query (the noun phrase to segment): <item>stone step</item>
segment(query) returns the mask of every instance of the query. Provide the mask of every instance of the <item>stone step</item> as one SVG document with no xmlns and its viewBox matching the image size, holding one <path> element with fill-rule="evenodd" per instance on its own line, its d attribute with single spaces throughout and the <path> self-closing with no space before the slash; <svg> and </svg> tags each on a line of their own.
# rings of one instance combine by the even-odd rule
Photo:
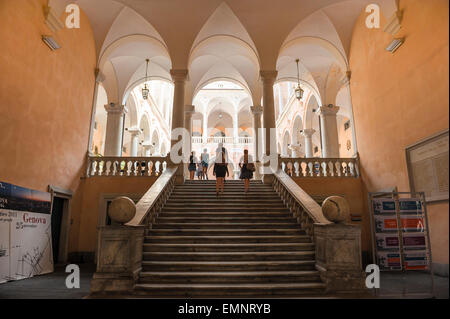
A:
<svg viewBox="0 0 450 319">
<path fill-rule="evenodd" d="M 161 283 L 173 283 L 184 284 L 191 283 L 195 284 L 206 283 L 280 283 L 290 282 L 288 283 L 301 282 L 320 282 L 319 271 L 260 271 L 256 272 L 248 271 L 243 272 L 141 272 L 140 274 L 139 283 L 150 283 L 154 284 Z"/>
<path fill-rule="evenodd" d="M 214 243 L 217 244 L 240 243 L 311 243 L 311 238 L 305 235 L 287 236 L 269 236 L 265 235 L 261 236 L 254 235 L 256 236 L 145 236 L 144 239 L 145 243 L 206 243 L 210 244 Z"/>
<path fill-rule="evenodd" d="M 225 261 L 275 261 L 296 260 L 294 261 L 303 260 L 314 260 L 315 251 L 290 251 L 286 252 L 143 252 L 143 261 L 214 261 L 218 262 Z"/>
<path fill-rule="evenodd" d="M 263 192 L 259 192 L 255 189 L 254 188 L 250 188 L 249 192 L 245 193 L 243 189 L 238 189 L 234 190 L 234 189 L 224 187 L 224 196 L 231 193 L 231 194 L 235 195 L 248 196 L 261 196 L 266 195 L 277 196 L 277 194 L 274 190 Z M 183 190 L 177 189 L 175 188 L 172 192 L 173 195 L 181 195 L 179 196 L 186 195 L 192 195 L 203 196 L 209 194 L 215 194 L 216 192 L 216 187 L 205 190 L 207 191 L 187 190 L 189 189 Z"/>
<path fill-rule="evenodd" d="M 234 201 L 214 201 L 207 202 L 199 201 L 195 202 L 191 201 L 177 201 L 169 200 L 163 208 L 187 208 L 185 207 L 194 208 L 206 208 L 204 207 L 215 208 L 219 207 L 222 208 L 230 208 L 239 209 L 240 207 L 247 208 L 253 208 L 258 209 L 260 208 L 287 209 L 281 201 L 275 202 L 267 202 L 255 201 L 251 202 L 243 201 L 237 203 Z"/>
<path fill-rule="evenodd" d="M 151 244 L 144 244 L 143 247 L 144 252 L 158 251 L 161 252 L 229 252 L 268 251 L 297 251 L 314 250 L 314 243 L 264 243 L 242 244 L 219 244 L 221 245 L 213 244 L 157 244 L 153 243 Z"/>
<path fill-rule="evenodd" d="M 297 229 L 243 229 L 239 228 L 229 229 L 191 229 L 183 228 L 181 229 L 151 229 L 147 230 L 147 235 L 153 236 L 241 236 L 264 235 L 270 236 L 273 235 L 303 235 L 306 233 L 299 228 Z"/>
<path fill-rule="evenodd" d="M 144 272 L 166 271 L 185 272 L 197 271 L 198 272 L 209 272 L 232 271 L 238 272 L 247 271 L 292 271 L 315 270 L 315 260 L 297 260 L 295 261 L 220 261 L 222 262 L 200 261 L 196 262 L 190 261 L 142 261 L 142 267 Z"/>
<path fill-rule="evenodd" d="M 215 184 L 217 180 L 213 179 L 208 179 L 210 180 L 186 180 L 184 184 L 185 185 L 194 184 L 192 185 L 205 184 Z M 227 179 L 226 182 L 226 183 L 235 184 L 241 184 L 244 182 L 241 180 L 231 180 Z M 249 182 L 253 185 L 265 185 L 260 181 L 256 180 L 252 180 Z"/>
<path fill-rule="evenodd" d="M 240 217 L 253 218 L 254 220 L 258 220 L 263 217 L 282 218 L 292 218 L 292 215 L 288 213 L 281 213 L 259 212 L 164 212 L 159 214 L 159 217 L 187 217 L 185 218 L 192 217 Z"/>
<path fill-rule="evenodd" d="M 231 196 L 228 198 L 221 197 L 217 198 L 215 195 L 210 197 L 200 196 L 187 196 L 183 198 L 172 196 L 168 202 L 168 204 L 185 204 L 183 205 L 190 204 L 221 204 L 237 204 L 235 205 L 244 204 L 261 204 L 261 199 L 248 198 L 244 197 L 238 197 L 238 198 Z M 273 204 L 278 204 L 284 207 L 283 201 L 277 197 L 271 198 L 264 198 L 264 203 Z"/>
<path fill-rule="evenodd" d="M 248 207 L 243 206 L 233 207 L 231 206 L 225 207 L 217 205 L 212 205 L 205 207 L 191 207 L 190 205 L 185 207 L 174 207 L 166 206 L 162 208 L 162 213 L 168 212 L 167 213 L 173 212 L 177 213 L 182 212 L 195 212 L 199 214 L 203 212 L 207 212 L 208 213 L 213 212 L 218 213 L 222 212 L 226 212 L 238 214 L 242 212 L 253 212 L 261 214 L 262 213 L 273 213 L 277 214 L 282 213 L 287 214 L 290 212 L 289 209 L 282 207 L 276 208 L 278 207 L 268 207 L 261 205 L 256 207 L 246 206 Z"/>
<path fill-rule="evenodd" d="M 289 296 L 293 295 L 298 296 L 303 295 L 307 296 L 324 294 L 325 284 L 313 282 L 311 283 L 272 283 L 268 284 L 264 283 L 240 284 L 241 283 L 219 284 L 138 284 L 135 287 L 135 294 L 140 294 L 164 297 L 183 297 L 187 298 L 192 297 L 249 297 L 270 296 L 274 297 L 279 296 Z"/>
<path fill-rule="evenodd" d="M 158 218 L 156 223 L 152 224 L 152 229 L 173 229 L 171 230 L 180 229 L 228 229 L 232 228 L 245 229 L 282 229 L 280 228 L 289 229 L 294 229 L 299 230 L 302 228 L 296 223 L 261 223 L 257 222 L 253 223 L 229 223 L 225 222 L 217 223 L 173 223 L 161 222 Z"/>
<path fill-rule="evenodd" d="M 204 217 L 202 213 L 201 217 L 197 216 L 193 217 L 168 217 L 161 215 L 157 218 L 156 222 L 159 223 L 216 223 L 226 223 L 230 224 L 239 223 L 253 223 L 257 222 L 266 223 L 280 223 L 284 224 L 297 223 L 296 219 L 291 216 L 287 217 L 219 217 Z"/>
<path fill-rule="evenodd" d="M 209 201 L 218 203 L 227 202 L 237 201 L 252 202 L 271 201 L 275 201 L 282 202 L 278 195 L 266 194 L 254 194 L 250 193 L 246 194 L 242 193 L 238 194 L 231 194 L 225 193 L 222 195 L 216 196 L 216 193 L 204 194 L 199 195 L 198 193 L 194 194 L 188 194 L 180 195 L 175 194 L 170 197 L 170 201 L 174 200 L 175 201 Z"/>
</svg>

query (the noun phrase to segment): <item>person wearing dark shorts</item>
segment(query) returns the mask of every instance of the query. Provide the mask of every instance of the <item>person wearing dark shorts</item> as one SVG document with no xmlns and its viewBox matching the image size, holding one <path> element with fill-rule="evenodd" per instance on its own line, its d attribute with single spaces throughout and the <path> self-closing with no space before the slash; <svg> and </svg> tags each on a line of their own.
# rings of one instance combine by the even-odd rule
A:
<svg viewBox="0 0 450 319">
<path fill-rule="evenodd" d="M 223 196 L 224 188 L 224 184 L 225 176 L 229 177 L 228 165 L 225 161 L 225 154 L 222 152 L 218 154 L 218 157 L 216 157 L 216 161 L 213 170 L 213 175 L 216 176 L 216 196 L 218 197 L 219 195 L 220 189 Z"/>
<path fill-rule="evenodd" d="M 250 181 L 253 177 L 253 172 L 255 171 L 254 164 L 251 158 L 249 157 L 248 150 L 244 150 L 244 155 L 241 159 L 239 165 L 241 169 L 240 178 L 242 180 L 244 180 L 244 189 L 245 193 L 248 193 L 250 185 Z"/>
<path fill-rule="evenodd" d="M 194 154 L 194 152 L 192 152 L 190 157 L 188 169 L 190 173 L 190 180 L 194 180 L 195 176 L 195 173 L 197 169 L 196 160 Z"/>
</svg>

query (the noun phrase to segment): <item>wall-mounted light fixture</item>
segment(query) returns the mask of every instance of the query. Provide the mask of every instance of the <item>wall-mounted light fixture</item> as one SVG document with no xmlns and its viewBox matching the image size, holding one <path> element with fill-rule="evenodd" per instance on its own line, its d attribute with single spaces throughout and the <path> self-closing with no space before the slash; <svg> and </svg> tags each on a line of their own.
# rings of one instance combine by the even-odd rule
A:
<svg viewBox="0 0 450 319">
<path fill-rule="evenodd" d="M 404 43 L 405 39 L 403 38 L 395 38 L 386 48 L 387 51 L 393 53 L 398 50 L 399 47 Z"/>
<path fill-rule="evenodd" d="M 44 35 L 42 37 L 43 42 L 53 51 L 60 49 L 61 47 L 53 37 Z"/>
</svg>

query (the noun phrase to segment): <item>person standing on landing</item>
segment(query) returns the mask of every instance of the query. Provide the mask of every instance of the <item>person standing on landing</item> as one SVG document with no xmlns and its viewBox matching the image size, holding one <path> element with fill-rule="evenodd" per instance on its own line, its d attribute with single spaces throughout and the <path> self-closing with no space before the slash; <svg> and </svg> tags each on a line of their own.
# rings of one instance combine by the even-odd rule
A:
<svg viewBox="0 0 450 319">
<path fill-rule="evenodd" d="M 195 173 L 197 169 L 196 161 L 195 156 L 194 157 L 195 152 L 191 152 L 188 169 L 190 174 L 190 180 L 194 180 L 195 176 Z"/>
<path fill-rule="evenodd" d="M 240 161 L 239 166 L 241 168 L 240 179 L 245 181 L 244 182 L 244 187 L 245 193 L 249 192 L 250 185 L 250 181 L 253 177 L 253 173 L 255 170 L 255 168 L 252 157 L 249 155 L 248 150 L 244 150 L 244 154 Z"/>
<path fill-rule="evenodd" d="M 215 164 L 213 170 L 213 175 L 216 176 L 216 195 L 218 198 L 220 190 L 222 195 L 223 195 L 224 190 L 224 186 L 225 174 L 227 177 L 229 176 L 228 165 L 225 158 L 225 154 L 224 152 L 220 152 L 216 158 Z"/>
<path fill-rule="evenodd" d="M 208 172 L 209 158 L 209 154 L 207 153 L 207 149 L 205 148 L 203 153 L 201 155 L 201 161 L 203 172 L 203 178 L 207 180 L 209 179 L 208 176 Z"/>
</svg>

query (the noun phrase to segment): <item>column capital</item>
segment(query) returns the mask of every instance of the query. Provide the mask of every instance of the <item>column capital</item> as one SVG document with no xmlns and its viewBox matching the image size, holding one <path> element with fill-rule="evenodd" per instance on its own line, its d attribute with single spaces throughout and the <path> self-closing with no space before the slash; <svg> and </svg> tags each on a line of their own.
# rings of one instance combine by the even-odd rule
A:
<svg viewBox="0 0 450 319">
<path fill-rule="evenodd" d="M 330 104 L 331 105 L 323 106 L 319 107 L 317 113 L 319 116 L 322 115 L 336 115 L 338 112 L 340 108 L 340 107 Z"/>
<path fill-rule="evenodd" d="M 142 145 L 143 149 L 146 150 L 150 150 L 154 147 L 152 143 L 151 145 L 151 142 L 144 142 Z"/>
<path fill-rule="evenodd" d="M 187 80 L 188 74 L 188 70 L 186 69 L 171 69 L 170 72 L 172 78 L 174 82 L 184 82 Z"/>
<path fill-rule="evenodd" d="M 313 136 L 312 135 L 317 131 L 313 129 L 304 129 L 301 134 L 305 137 L 309 138 Z"/>
<path fill-rule="evenodd" d="M 261 70 L 260 73 L 261 80 L 266 84 L 274 83 L 278 75 L 278 71 L 274 70 Z"/>
<path fill-rule="evenodd" d="M 108 114 L 118 114 L 122 115 L 127 113 L 128 111 L 127 107 L 124 105 L 119 105 L 115 103 L 111 103 L 106 105 L 105 106 L 105 110 L 106 110 Z"/>
<path fill-rule="evenodd" d="M 185 114 L 187 115 L 191 115 L 195 113 L 195 106 L 193 105 L 185 105 Z"/>
<path fill-rule="evenodd" d="M 263 112 L 263 107 L 261 106 L 251 106 L 251 111 L 253 115 L 261 115 Z"/>
<path fill-rule="evenodd" d="M 132 128 L 128 128 L 127 130 L 130 134 L 134 136 L 138 136 L 138 135 L 142 134 L 143 131 L 139 128 L 138 127 L 134 127 Z"/>
<path fill-rule="evenodd" d="M 288 147 L 293 151 L 298 152 L 301 150 L 301 146 L 303 145 L 299 144 L 292 144 Z"/>
<path fill-rule="evenodd" d="M 101 83 L 105 81 L 105 77 L 103 73 L 99 70 L 101 69 L 96 68 L 94 73 L 96 82 L 99 83 Z"/>
</svg>

